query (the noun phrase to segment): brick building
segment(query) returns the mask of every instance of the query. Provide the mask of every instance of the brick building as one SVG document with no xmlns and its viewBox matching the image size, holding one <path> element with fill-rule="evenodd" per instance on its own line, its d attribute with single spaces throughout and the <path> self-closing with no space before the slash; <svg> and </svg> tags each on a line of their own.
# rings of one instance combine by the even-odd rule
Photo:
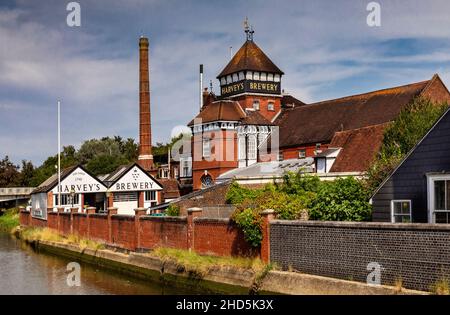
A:
<svg viewBox="0 0 450 315">
<path fill-rule="evenodd" d="M 271 161 L 314 159 L 314 173 L 338 176 L 349 174 L 360 176 L 366 171 L 381 146 L 384 130 L 415 97 L 425 97 L 437 102 L 450 102 L 450 93 L 436 73 L 430 80 L 309 104 L 284 93 L 281 86 L 283 73 L 254 42 L 252 30 L 246 28 L 246 41 L 217 77 L 220 84 L 221 95 L 217 96 L 211 93 L 203 93 L 203 105 L 198 114 L 188 125 L 192 131 L 192 173 L 194 190 L 202 189 L 216 183 L 219 177 L 236 169 L 251 167 L 253 164 Z"/>
</svg>

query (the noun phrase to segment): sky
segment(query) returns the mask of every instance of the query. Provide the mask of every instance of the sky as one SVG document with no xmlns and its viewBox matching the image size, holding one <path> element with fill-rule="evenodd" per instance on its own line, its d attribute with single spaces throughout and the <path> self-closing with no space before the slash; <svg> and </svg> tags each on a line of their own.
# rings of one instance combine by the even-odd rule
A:
<svg viewBox="0 0 450 315">
<path fill-rule="evenodd" d="M 408 1 L 398 0 L 380 1 L 380 26 L 369 26 L 367 22 L 369 0 L 308 1 L 219 0 L 108 0 L 78 0 L 81 10 L 81 27 L 69 27 L 66 21 L 68 0 L 0 0 L 0 158 L 8 155 L 17 165 L 24 159 L 39 165 L 49 156 L 57 153 L 57 99 L 62 101 L 62 144 L 78 147 L 85 140 L 107 136 L 138 137 L 138 40 L 141 35 L 148 36 L 150 44 L 150 82 L 153 143 L 169 141 L 175 127 L 184 126 L 198 113 L 198 68 L 201 63 L 205 66 L 205 87 L 213 80 L 213 91 L 219 91 L 217 75 L 230 60 L 230 45 L 235 53 L 244 42 L 243 22 L 246 16 L 255 31 L 254 40 L 284 73 L 281 89 L 307 103 L 427 80 L 437 73 L 450 88 L 450 1 Z"/>
</svg>

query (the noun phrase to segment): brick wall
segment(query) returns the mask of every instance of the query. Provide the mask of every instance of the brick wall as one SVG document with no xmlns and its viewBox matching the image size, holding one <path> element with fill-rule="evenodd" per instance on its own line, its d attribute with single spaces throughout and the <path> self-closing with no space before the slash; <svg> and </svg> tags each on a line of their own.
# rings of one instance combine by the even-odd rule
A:
<svg viewBox="0 0 450 315">
<path fill-rule="evenodd" d="M 127 249 L 132 250 L 136 248 L 135 218 L 135 216 L 125 215 L 112 215 L 111 218 L 111 244 Z"/>
<path fill-rule="evenodd" d="M 210 254 L 220 256 L 239 256 L 254 257 L 259 255 L 259 249 L 254 249 L 245 241 L 243 233 L 228 219 L 221 219 L 203 218 L 199 217 L 194 219 L 194 248 L 196 252 L 203 254 Z"/>
<path fill-rule="evenodd" d="M 31 219 L 30 211 L 22 210 L 19 213 L 19 221 L 20 225 L 25 225 L 23 226 L 30 225 L 30 217 Z"/>
<path fill-rule="evenodd" d="M 101 241 L 108 241 L 109 236 L 109 232 L 107 215 L 105 214 L 90 214 L 89 217 L 89 235 L 91 239 Z"/>
<path fill-rule="evenodd" d="M 188 215 L 179 217 L 156 217 L 143 215 L 133 216 L 112 214 L 76 213 L 48 212 L 48 221 L 31 217 L 29 212 L 22 211 L 20 219 L 22 225 L 27 225 L 52 228 L 62 234 L 67 235 L 71 233 L 87 238 L 128 250 L 145 249 L 153 249 L 159 247 L 165 247 L 194 250 L 202 254 L 210 254 L 222 256 L 238 256 L 238 255 L 255 257 L 260 255 L 259 248 L 253 249 L 246 243 L 242 232 L 227 219 L 200 218 L 202 209 L 196 208 L 188 211 Z"/>
<path fill-rule="evenodd" d="M 47 215 L 47 227 L 52 229 L 57 230 L 58 228 L 58 213 L 54 212 L 48 212 Z"/>
<path fill-rule="evenodd" d="M 158 217 L 144 216 L 140 218 L 140 231 L 139 229 L 141 243 L 140 244 L 140 248 L 152 249 L 160 246 L 165 247 L 188 249 L 187 232 L 187 217 Z"/>
<path fill-rule="evenodd" d="M 71 220 L 70 213 L 59 213 L 59 231 L 63 234 L 67 235 L 71 233 Z"/>
<path fill-rule="evenodd" d="M 85 213 L 74 213 L 73 216 L 73 223 L 72 221 L 73 227 L 73 233 L 78 235 L 82 237 L 87 237 L 88 235 L 87 216 Z"/>
<path fill-rule="evenodd" d="M 431 285 L 444 276 L 448 278 L 450 274 L 450 226 L 446 225 L 411 224 L 336 222 L 292 221 L 272 221 L 270 225 L 270 259 L 285 268 L 292 267 L 296 270 L 306 273 L 365 282 L 369 273 L 374 269 L 367 270 L 368 263 L 375 262 L 382 266 L 381 277 L 382 284 L 393 285 L 397 279 L 401 279 L 403 287 L 421 290 L 429 290 Z"/>
</svg>

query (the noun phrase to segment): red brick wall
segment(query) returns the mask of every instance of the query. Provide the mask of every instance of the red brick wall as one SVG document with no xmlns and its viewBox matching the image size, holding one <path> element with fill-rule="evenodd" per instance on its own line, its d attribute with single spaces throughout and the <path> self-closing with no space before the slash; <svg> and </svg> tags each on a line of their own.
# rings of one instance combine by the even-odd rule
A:
<svg viewBox="0 0 450 315">
<path fill-rule="evenodd" d="M 30 217 L 30 225 L 36 227 L 43 227 L 41 228 L 47 227 L 47 220 L 42 219 L 33 217 Z"/>
<path fill-rule="evenodd" d="M 78 235 L 82 237 L 86 237 L 88 236 L 87 225 L 87 215 L 82 213 L 74 213 L 73 216 L 73 223 L 72 221 L 73 227 L 73 233 Z"/>
<path fill-rule="evenodd" d="M 120 215 L 111 215 L 111 228 L 112 244 L 113 244 L 126 249 L 133 250 L 136 248 L 136 240 L 135 221 L 134 216 Z"/>
<path fill-rule="evenodd" d="M 24 211 L 20 211 L 19 218 L 19 222 L 21 226 L 28 226 L 30 224 L 29 220 L 30 216 L 30 212 L 28 211 L 22 210 Z"/>
<path fill-rule="evenodd" d="M 259 256 L 259 249 L 252 248 L 245 240 L 242 231 L 240 230 L 227 219 L 194 218 L 194 250 L 199 253 L 204 254 L 210 254 L 220 256 L 241 256 L 252 257 Z"/>
<path fill-rule="evenodd" d="M 71 233 L 70 226 L 71 226 L 70 213 L 59 213 L 59 232 L 63 234 L 67 235 Z"/>
<path fill-rule="evenodd" d="M 103 214 L 93 214 L 89 215 L 89 221 L 90 228 L 89 226 L 90 239 L 102 241 L 107 241 L 109 236 L 108 222 L 107 215 Z"/>
<path fill-rule="evenodd" d="M 184 217 L 171 218 L 165 217 L 147 217 L 140 217 L 140 230 L 141 248 L 152 249 L 158 247 L 166 247 L 187 249 L 187 219 Z"/>
<path fill-rule="evenodd" d="M 58 213 L 54 212 L 51 212 L 47 213 L 47 227 L 52 229 L 57 230 L 58 228 Z"/>
</svg>

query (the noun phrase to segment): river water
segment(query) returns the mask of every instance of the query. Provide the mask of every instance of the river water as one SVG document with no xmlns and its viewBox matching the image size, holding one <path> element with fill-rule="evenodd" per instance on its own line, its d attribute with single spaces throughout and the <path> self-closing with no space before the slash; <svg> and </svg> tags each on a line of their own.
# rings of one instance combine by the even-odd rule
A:
<svg viewBox="0 0 450 315">
<path fill-rule="evenodd" d="M 68 286 L 67 281 L 68 276 L 67 265 L 71 260 L 51 255 L 35 252 L 31 247 L 7 234 L 0 232 L 0 294 L 95 294 L 142 294 L 151 295 L 174 294 L 192 294 L 192 291 L 167 286 L 161 283 L 139 280 L 101 269 L 88 264 L 81 263 L 81 286 Z"/>
</svg>

